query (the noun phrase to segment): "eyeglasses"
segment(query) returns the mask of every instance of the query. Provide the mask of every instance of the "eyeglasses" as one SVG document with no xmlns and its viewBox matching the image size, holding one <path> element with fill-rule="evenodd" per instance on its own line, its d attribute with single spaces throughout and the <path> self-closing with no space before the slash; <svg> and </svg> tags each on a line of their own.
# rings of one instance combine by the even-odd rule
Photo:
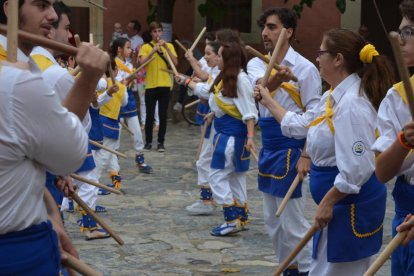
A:
<svg viewBox="0 0 414 276">
<path fill-rule="evenodd" d="M 399 34 L 402 41 L 404 42 L 413 35 L 414 35 L 414 28 L 411 26 L 406 26 L 399 30 L 398 29 L 398 34 Z"/>
<path fill-rule="evenodd" d="M 316 52 L 317 56 L 318 57 L 319 57 L 327 53 L 330 53 L 330 51 L 326 50 L 319 50 Z"/>
</svg>

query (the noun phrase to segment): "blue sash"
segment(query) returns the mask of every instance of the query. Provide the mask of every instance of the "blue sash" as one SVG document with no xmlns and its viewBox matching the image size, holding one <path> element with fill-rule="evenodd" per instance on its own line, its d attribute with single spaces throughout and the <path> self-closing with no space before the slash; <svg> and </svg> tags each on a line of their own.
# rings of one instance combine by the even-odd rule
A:
<svg viewBox="0 0 414 276">
<path fill-rule="evenodd" d="M 103 136 L 111 139 L 118 140 L 119 138 L 119 122 L 118 120 L 114 120 L 105 116 L 101 115 L 100 116 L 102 122 L 103 130 Z"/>
<path fill-rule="evenodd" d="M 0 235 L 0 275 L 21 276 L 26 275 L 41 276 L 46 275 L 55 276 L 59 276 L 60 258 L 56 233 L 53 230 L 50 221 L 32 226 L 21 231 L 8 233 L 4 235 Z"/>
<path fill-rule="evenodd" d="M 394 199 L 395 205 L 395 214 L 394 218 L 392 222 L 392 235 L 393 237 L 397 234 L 396 227 L 401 224 L 404 220 L 407 214 L 414 214 L 414 185 L 410 185 L 404 178 L 404 176 L 399 176 L 395 182 L 395 186 L 392 193 Z M 414 275 L 414 242 L 410 242 L 408 246 L 400 246 L 393 252 L 391 260 L 391 271 L 393 276 L 397 276 Z"/>
<path fill-rule="evenodd" d="M 120 113 L 120 117 L 123 118 L 127 118 L 135 116 L 137 116 L 137 110 L 135 98 L 133 92 L 131 88 L 127 88 L 128 98 L 128 102 L 126 106 L 122 107 L 121 108 Z"/>
<path fill-rule="evenodd" d="M 233 136 L 235 140 L 234 151 L 234 155 L 232 159 L 234 163 L 235 168 L 235 172 L 244 172 L 248 170 L 250 161 L 250 152 L 247 151 L 244 146 L 245 146 L 247 133 L 247 128 L 245 124 L 240 120 L 238 120 L 228 115 L 224 115 L 224 116 L 214 119 L 214 125 L 216 132 L 213 142 L 214 146 L 214 151 L 212 157 L 211 168 L 218 169 L 224 169 L 225 163 L 225 150 L 227 146 L 228 139 Z"/>
<path fill-rule="evenodd" d="M 386 200 L 386 186 L 378 180 L 374 172 L 369 180 L 361 187 L 359 194 L 348 195 L 334 206 L 333 217 L 328 225 L 327 250 L 328 262 L 349 262 L 359 260 L 373 255 L 377 253 L 381 247 L 383 230 L 382 224 L 385 216 Z M 333 187 L 334 180 L 339 172 L 338 167 L 318 167 L 312 164 L 310 175 L 310 190 L 314 201 L 318 204 L 329 190 Z M 314 235 L 313 244 L 313 258 L 316 258 L 317 248 L 321 231 Z"/>
<path fill-rule="evenodd" d="M 208 114 L 210 112 L 210 108 L 208 103 L 205 104 L 201 102 L 199 102 L 197 106 L 196 121 L 197 124 L 199 125 L 203 125 L 204 123 L 204 116 Z"/>
<path fill-rule="evenodd" d="M 259 118 L 259 123 L 262 133 L 262 143 L 263 147 L 260 153 L 258 167 L 259 170 L 258 179 L 259 190 L 272 196 L 283 197 L 285 196 L 297 173 L 296 168 L 296 164 L 300 157 L 302 149 L 305 143 L 305 139 L 299 140 L 285 137 L 282 133 L 280 125 L 274 118 L 270 117 L 271 118 Z M 297 187 L 292 195 L 292 198 L 298 198 L 302 196 L 302 182 Z"/>
<path fill-rule="evenodd" d="M 89 139 L 90 139 L 96 142 L 101 143 L 103 142 L 103 135 L 102 122 L 100 118 L 99 111 L 99 109 L 89 108 L 89 111 L 91 118 L 92 125 L 89 134 Z M 97 147 L 92 145 L 92 150 L 98 150 L 101 149 Z"/>
<path fill-rule="evenodd" d="M 92 153 L 92 144 L 91 146 L 88 142 L 88 149 L 87 156 L 82 165 L 76 172 L 76 173 L 90 171 L 94 169 L 96 167 Z"/>
</svg>

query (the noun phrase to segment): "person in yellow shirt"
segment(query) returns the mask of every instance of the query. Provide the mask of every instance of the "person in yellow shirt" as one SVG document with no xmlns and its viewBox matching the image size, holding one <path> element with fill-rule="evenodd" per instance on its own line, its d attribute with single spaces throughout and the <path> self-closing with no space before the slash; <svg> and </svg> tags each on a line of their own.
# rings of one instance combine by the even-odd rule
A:
<svg viewBox="0 0 414 276">
<path fill-rule="evenodd" d="M 159 117 L 160 123 L 158 135 L 158 144 L 157 149 L 160 153 L 165 151 L 164 143 L 166 130 L 166 124 L 168 104 L 169 104 L 170 93 L 173 83 L 171 78 L 167 72 L 160 70 L 161 69 L 169 69 L 168 56 L 174 65 L 178 64 L 176 51 L 171 43 L 168 43 L 161 38 L 163 31 L 162 23 L 156 22 L 151 22 L 149 26 L 149 30 L 152 40 L 150 43 L 145 43 L 141 48 L 139 54 L 139 59 L 141 64 L 145 62 L 150 58 L 155 57 L 146 67 L 147 71 L 146 80 L 145 101 L 147 112 L 145 127 L 146 145 L 145 143 L 144 149 L 149 150 L 152 148 L 152 134 L 154 118 L 156 104 L 158 101 L 159 109 Z"/>
</svg>

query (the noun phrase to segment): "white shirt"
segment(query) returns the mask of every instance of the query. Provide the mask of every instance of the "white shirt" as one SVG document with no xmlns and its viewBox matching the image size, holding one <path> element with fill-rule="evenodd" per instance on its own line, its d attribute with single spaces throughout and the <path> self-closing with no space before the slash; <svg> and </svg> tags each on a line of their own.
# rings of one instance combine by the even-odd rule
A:
<svg viewBox="0 0 414 276">
<path fill-rule="evenodd" d="M 116 81 L 120 82 L 129 76 L 131 73 L 129 73 L 118 68 L 118 73 L 116 77 L 115 76 Z M 133 65 L 128 61 L 123 61 L 118 58 L 115 59 L 117 59 L 124 63 L 130 70 L 132 72 L 133 70 Z"/>
<path fill-rule="evenodd" d="M 258 120 L 257 110 L 255 104 L 253 96 L 253 88 L 245 72 L 240 72 L 238 76 L 237 87 L 237 93 L 238 97 L 236 98 L 224 97 L 220 91 L 218 95 L 221 100 L 225 103 L 235 105 L 241 114 L 242 116 L 242 121 L 245 122 L 248 120 L 253 119 L 256 121 Z M 209 103 L 211 111 L 214 112 L 216 117 L 219 118 L 225 115 L 225 112 L 218 107 L 214 99 L 214 93 L 211 93 L 209 99 Z"/>
<path fill-rule="evenodd" d="M 95 109 L 101 108 L 100 107 L 102 106 L 110 100 L 113 98 L 107 94 L 107 91 L 105 91 L 100 95 L 97 97 L 98 107 L 91 106 Z M 107 81 L 103 78 L 101 78 L 98 83 L 97 88 L 96 90 L 99 91 L 105 90 L 107 87 Z M 127 105 L 128 101 L 128 96 L 126 90 L 125 90 L 121 105 L 121 107 L 123 107 Z M 120 93 L 119 91 L 116 93 Z"/>
<path fill-rule="evenodd" d="M 211 86 L 214 82 L 214 81 L 220 72 L 218 66 L 213 67 L 209 67 L 203 56 L 200 60 L 201 67 L 203 71 L 209 73 L 209 77 L 207 81 L 205 82 L 201 82 L 196 84 L 196 86 L 194 90 L 194 94 L 198 96 L 200 98 L 208 100 L 210 95 L 210 90 Z"/>
<path fill-rule="evenodd" d="M 317 68 L 308 60 L 295 51 L 291 46 L 289 48 L 281 64 L 288 67 L 298 79 L 298 83 L 290 82 L 299 88 L 301 101 L 306 110 L 312 109 L 320 100 L 320 95 L 322 90 L 321 85 L 321 79 Z M 253 58 L 248 62 L 247 69 L 252 85 L 255 86 L 258 80 L 263 77 L 267 68 L 267 64 L 258 58 Z M 301 114 L 303 112 L 296 104 L 285 90 L 279 87 L 273 98 L 287 110 Z M 259 112 L 261 117 L 273 117 L 270 111 L 259 103 Z"/>
<path fill-rule="evenodd" d="M 380 135 L 372 147 L 372 151 L 384 152 L 396 140 L 399 132 L 404 126 L 406 124 L 412 120 L 412 118 L 408 106 L 403 101 L 401 97 L 395 89 L 391 88 L 381 103 L 378 112 L 377 127 Z M 410 154 L 404 161 L 398 175 L 405 175 L 407 181 L 414 186 L 414 154 Z"/>
<path fill-rule="evenodd" d="M 50 52 L 44 48 L 40 47 L 36 47 L 32 50 L 31 55 L 40 55 L 44 56 L 55 64 L 51 66 L 42 72 L 42 77 L 47 85 L 54 91 L 56 92 L 61 102 L 63 102 L 69 93 L 73 86 L 75 82 L 74 77 L 70 74 L 68 70 L 61 67 Z M 90 116 L 89 112 L 87 112 L 82 122 L 83 125 L 87 133 L 89 132 L 92 125 Z"/>
<path fill-rule="evenodd" d="M 80 167 L 87 153 L 88 138 L 77 116 L 70 112 L 62 106 L 56 93 L 47 86 L 41 77 L 41 73 L 33 61 L 27 57 L 24 59 L 29 60 L 30 70 L 22 70 L 14 67 L 2 65 L 0 71 L 0 129 L 0 235 L 15 231 L 19 231 L 47 220 L 47 213 L 43 198 L 45 186 L 46 170 L 58 175 L 67 175 Z"/>
<path fill-rule="evenodd" d="M 311 158 L 313 163 L 318 166 L 338 166 L 339 172 L 334 183 L 335 187 L 341 192 L 350 194 L 359 193 L 360 188 L 371 176 L 375 169 L 374 153 L 371 149 L 371 145 L 375 142 L 375 133 L 377 113 L 368 99 L 365 95 L 360 96 L 360 87 L 361 81 L 357 74 L 351 74 L 334 89 L 331 96 L 331 105 L 334 111 L 333 122 L 335 132 L 333 135 L 326 121 L 309 128 L 307 135 L 307 151 Z M 290 137 L 305 138 L 307 129 L 305 127 L 309 125 L 314 119 L 326 113 L 325 112 L 326 102 L 329 92 L 325 92 L 319 104 L 312 110 L 308 111 L 302 116 L 288 110 L 281 123 L 283 135 Z"/>
</svg>

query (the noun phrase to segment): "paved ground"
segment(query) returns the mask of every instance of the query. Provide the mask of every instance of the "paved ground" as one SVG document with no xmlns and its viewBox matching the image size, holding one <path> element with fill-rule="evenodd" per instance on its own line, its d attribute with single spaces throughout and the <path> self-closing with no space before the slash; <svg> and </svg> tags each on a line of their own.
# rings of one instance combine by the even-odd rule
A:
<svg viewBox="0 0 414 276">
<path fill-rule="evenodd" d="M 184 208 L 198 198 L 198 190 L 196 186 L 197 173 L 193 163 L 199 138 L 199 127 L 189 126 L 183 122 L 176 124 L 169 123 L 166 141 L 166 153 L 160 153 L 153 151 L 146 153 L 146 159 L 154 168 L 154 174 L 148 175 L 138 173 L 135 167 L 131 139 L 124 133 L 121 144 L 121 151 L 127 153 L 129 160 L 120 160 L 123 179 L 123 196 L 112 195 L 99 197 L 98 203 L 107 207 L 109 212 L 101 216 L 120 234 L 126 244 L 120 247 L 113 239 L 85 241 L 76 224 L 76 216 L 66 214 L 68 231 L 80 253 L 81 259 L 106 275 L 222 275 L 228 273 L 232 275 L 270 275 L 277 264 L 270 240 L 265 232 L 263 221 L 261 195 L 257 190 L 256 174 L 257 166 L 254 161 L 248 174 L 248 190 L 251 218 L 250 230 L 242 232 L 231 237 L 214 237 L 209 234 L 210 229 L 223 221 L 222 214 L 219 210 L 212 216 L 196 217 L 187 215 Z M 390 240 L 390 227 L 393 210 L 393 204 L 389 195 L 384 240 L 384 244 Z M 315 206 L 307 191 L 306 216 L 310 221 L 314 213 Z M 378 275 L 390 275 L 388 261 L 386 265 Z"/>
</svg>

